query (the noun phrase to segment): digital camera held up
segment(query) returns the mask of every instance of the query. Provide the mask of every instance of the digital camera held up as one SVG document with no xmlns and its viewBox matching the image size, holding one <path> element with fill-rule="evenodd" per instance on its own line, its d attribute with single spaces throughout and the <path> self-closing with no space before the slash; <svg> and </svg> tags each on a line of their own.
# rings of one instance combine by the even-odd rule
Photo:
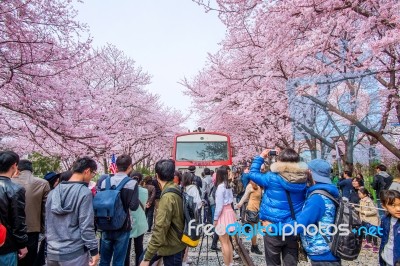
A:
<svg viewBox="0 0 400 266">
<path fill-rule="evenodd" d="M 268 152 L 268 156 L 277 156 L 278 155 L 276 150 L 271 150 Z"/>
</svg>

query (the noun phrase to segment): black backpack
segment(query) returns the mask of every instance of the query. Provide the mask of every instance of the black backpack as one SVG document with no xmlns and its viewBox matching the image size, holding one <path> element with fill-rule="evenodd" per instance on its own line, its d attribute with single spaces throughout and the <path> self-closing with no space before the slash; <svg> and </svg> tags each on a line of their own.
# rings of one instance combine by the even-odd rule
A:
<svg viewBox="0 0 400 266">
<path fill-rule="evenodd" d="M 175 224 L 171 223 L 171 227 L 177 232 L 181 242 L 185 244 L 190 247 L 196 247 L 199 243 L 202 231 L 203 230 L 197 230 L 198 226 L 201 223 L 197 214 L 196 204 L 194 202 L 193 197 L 184 192 L 180 189 L 171 187 L 162 192 L 161 197 L 167 193 L 174 193 L 178 195 L 182 198 L 183 209 L 184 219 L 184 229 L 182 232 Z M 191 229 L 189 232 L 189 222 L 192 221 L 191 225 Z"/>
<path fill-rule="evenodd" d="M 349 230 L 349 234 L 344 235 L 339 233 L 340 231 L 333 235 L 331 241 L 324 235 L 322 235 L 325 240 L 330 247 L 331 252 L 336 256 L 342 259 L 347 260 L 353 260 L 357 259 L 361 249 L 362 245 L 362 236 L 359 232 L 359 228 L 362 226 L 362 222 L 358 214 L 353 206 L 349 202 L 345 201 L 341 198 L 337 199 L 329 193 L 324 190 L 314 190 L 309 196 L 309 197 L 314 194 L 320 194 L 325 196 L 332 200 L 336 206 L 336 210 L 335 221 L 336 228 L 339 228 L 339 225 L 347 225 L 347 229 Z"/>
</svg>

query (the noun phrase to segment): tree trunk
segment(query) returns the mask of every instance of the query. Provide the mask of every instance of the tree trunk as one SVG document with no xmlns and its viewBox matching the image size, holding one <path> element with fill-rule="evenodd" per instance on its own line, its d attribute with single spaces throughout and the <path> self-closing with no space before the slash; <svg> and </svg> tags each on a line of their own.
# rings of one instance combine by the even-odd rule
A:
<svg viewBox="0 0 400 266">
<path fill-rule="evenodd" d="M 110 173 L 108 171 L 108 166 L 106 157 L 103 157 L 104 172 L 106 174 Z"/>
</svg>

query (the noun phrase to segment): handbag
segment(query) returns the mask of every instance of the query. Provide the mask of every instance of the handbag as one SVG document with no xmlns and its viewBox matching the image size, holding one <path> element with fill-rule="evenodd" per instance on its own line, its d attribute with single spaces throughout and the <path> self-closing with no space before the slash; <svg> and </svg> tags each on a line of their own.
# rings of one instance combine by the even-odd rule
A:
<svg viewBox="0 0 400 266">
<path fill-rule="evenodd" d="M 304 261 L 306 262 L 308 261 L 307 254 L 302 245 L 301 240 L 299 236 L 296 236 L 296 239 L 298 247 L 298 262 Z M 286 189 L 285 191 L 287 196 L 290 209 L 292 219 L 295 220 L 295 215 L 293 205 L 290 194 Z"/>
<path fill-rule="evenodd" d="M 300 237 L 297 237 L 298 251 L 298 260 L 299 262 L 303 261 L 307 262 L 308 261 L 307 254 L 302 245 L 302 243 Z"/>
<path fill-rule="evenodd" d="M 254 211 L 248 210 L 246 208 L 245 215 L 245 221 L 248 223 L 258 223 L 259 221 L 259 213 L 258 211 Z"/>
</svg>

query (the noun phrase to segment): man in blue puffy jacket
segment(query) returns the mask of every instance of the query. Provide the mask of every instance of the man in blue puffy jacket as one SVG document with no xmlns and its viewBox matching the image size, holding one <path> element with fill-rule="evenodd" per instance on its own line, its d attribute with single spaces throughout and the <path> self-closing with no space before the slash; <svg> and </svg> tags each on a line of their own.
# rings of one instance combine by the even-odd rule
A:
<svg viewBox="0 0 400 266">
<path fill-rule="evenodd" d="M 336 211 L 336 207 L 333 201 L 324 195 L 319 194 L 317 193 L 307 197 L 303 209 L 296 217 L 297 217 L 296 221 L 290 221 L 291 227 L 285 227 L 285 232 L 294 229 L 294 223 L 297 222 L 297 234 L 299 234 L 301 238 L 303 247 L 311 261 L 311 266 L 340 266 L 341 264 L 340 258 L 334 256 L 331 251 L 329 245 L 323 235 L 324 235 L 331 241 L 330 233 L 327 231 L 334 222 Z M 309 181 L 310 185 L 306 195 L 308 195 L 317 190 L 323 190 L 327 192 L 335 198 L 339 198 L 339 192 L 336 186 L 331 183 L 331 167 L 329 163 L 321 159 L 316 159 L 309 162 L 308 166 L 311 173 L 311 177 Z M 304 228 L 307 228 L 309 225 L 320 226 L 319 231 L 310 235 L 304 232 Z M 310 229 L 306 231 L 312 231 Z"/>
<path fill-rule="evenodd" d="M 262 221 L 264 226 L 270 223 L 286 223 L 292 221 L 290 209 L 286 192 L 289 192 L 293 204 L 294 212 L 296 213 L 300 212 L 304 203 L 305 198 L 307 177 L 306 175 L 307 167 L 306 163 L 301 163 L 299 155 L 292 149 L 285 149 L 279 154 L 278 161 L 272 164 L 270 168 L 272 172 L 262 173 L 261 168 L 269 154 L 270 150 L 266 149 L 261 155 L 255 157 L 251 166 L 248 178 L 260 186 L 264 187 L 264 192 L 260 208 L 259 216 Z M 281 265 L 281 254 L 284 265 L 297 265 L 298 248 L 296 236 L 289 236 L 284 239 L 280 236 L 268 234 L 264 234 L 264 239 L 265 257 L 267 266 Z"/>
</svg>

